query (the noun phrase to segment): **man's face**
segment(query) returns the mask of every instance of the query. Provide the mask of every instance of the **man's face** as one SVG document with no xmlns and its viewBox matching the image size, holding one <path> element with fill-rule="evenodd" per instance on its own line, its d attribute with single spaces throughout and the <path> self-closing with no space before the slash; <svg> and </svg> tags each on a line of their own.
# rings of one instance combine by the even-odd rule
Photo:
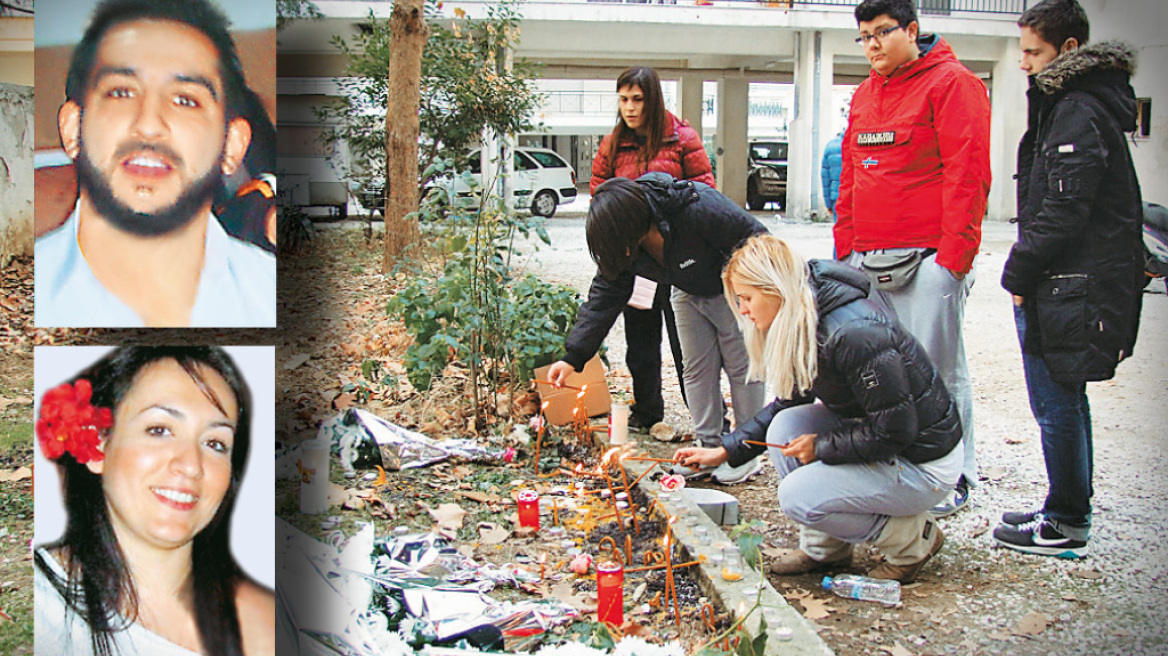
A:
<svg viewBox="0 0 1168 656">
<path fill-rule="evenodd" d="M 83 195 L 95 200 L 97 211 L 125 230 L 139 234 L 161 234 L 180 227 L 209 206 L 220 175 L 234 170 L 242 160 L 250 138 L 250 128 L 243 118 L 226 122 L 225 94 L 215 45 L 198 30 L 180 22 L 140 19 L 110 28 L 98 48 L 82 106 L 67 101 L 59 115 L 62 140 L 68 153 L 76 159 Z"/>
<path fill-rule="evenodd" d="M 1036 75 L 1047 67 L 1060 53 L 1059 48 L 1047 42 L 1035 31 L 1029 27 L 1022 27 L 1020 38 L 1021 59 L 1020 68 L 1031 76 Z"/>
<path fill-rule="evenodd" d="M 919 27 L 915 20 L 901 29 L 895 19 L 885 13 L 869 21 L 859 22 L 859 33 L 862 38 L 871 36 L 875 38 L 867 38 L 863 46 L 865 56 L 874 70 L 881 75 L 888 77 L 899 67 L 917 58 L 919 53 L 916 43 Z"/>
</svg>

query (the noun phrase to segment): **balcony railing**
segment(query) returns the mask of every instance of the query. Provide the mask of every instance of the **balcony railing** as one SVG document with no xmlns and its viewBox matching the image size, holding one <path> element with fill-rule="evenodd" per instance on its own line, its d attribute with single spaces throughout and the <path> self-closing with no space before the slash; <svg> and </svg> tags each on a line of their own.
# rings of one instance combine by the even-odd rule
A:
<svg viewBox="0 0 1168 656">
<path fill-rule="evenodd" d="M 1022 14 L 1030 4 L 1035 4 L 1038 0 L 917 0 L 918 13 L 932 15 L 969 14 Z M 696 4 L 714 4 L 718 5 L 737 4 L 760 4 L 770 7 L 793 10 L 806 9 L 822 9 L 828 7 L 840 7 L 853 8 L 858 4 L 858 0 L 717 0 L 713 3 L 709 0 L 697 0 Z M 694 0 L 586 0 L 590 2 L 603 2 L 637 4 L 695 4 Z"/>
</svg>

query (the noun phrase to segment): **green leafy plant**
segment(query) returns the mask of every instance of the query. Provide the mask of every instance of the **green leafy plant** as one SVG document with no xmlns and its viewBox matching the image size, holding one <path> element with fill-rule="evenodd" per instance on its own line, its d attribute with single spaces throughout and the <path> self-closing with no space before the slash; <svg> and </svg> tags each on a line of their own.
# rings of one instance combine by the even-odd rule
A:
<svg viewBox="0 0 1168 656">
<path fill-rule="evenodd" d="M 551 362 L 562 351 L 567 334 L 575 320 L 580 298 L 573 289 L 545 282 L 516 270 L 511 261 L 515 239 L 533 237 L 550 244 L 542 218 L 504 209 L 497 198 L 486 198 L 476 210 L 450 200 L 445 189 L 435 189 L 424 199 L 420 219 L 427 228 L 441 271 L 429 272 L 418 266 L 386 307 L 391 314 L 401 319 L 414 341 L 405 354 L 407 376 L 414 387 L 425 391 L 453 359 L 470 368 L 476 419 L 483 423 L 485 403 L 479 388 L 499 389 L 505 382 L 527 379 L 535 368 Z M 472 191 L 481 191 L 471 179 Z"/>
<path fill-rule="evenodd" d="M 741 522 L 731 530 L 729 537 L 735 540 L 745 561 L 752 569 L 759 570 L 761 565 L 761 553 L 760 548 L 763 538 L 763 534 L 766 528 L 766 523 L 756 519 L 749 522 Z"/>
<path fill-rule="evenodd" d="M 361 363 L 362 378 L 348 383 L 341 387 L 342 392 L 354 394 L 358 402 L 367 403 L 375 392 L 385 394 L 397 388 L 398 381 L 396 377 L 388 373 L 383 373 L 381 360 L 367 359 Z"/>
</svg>

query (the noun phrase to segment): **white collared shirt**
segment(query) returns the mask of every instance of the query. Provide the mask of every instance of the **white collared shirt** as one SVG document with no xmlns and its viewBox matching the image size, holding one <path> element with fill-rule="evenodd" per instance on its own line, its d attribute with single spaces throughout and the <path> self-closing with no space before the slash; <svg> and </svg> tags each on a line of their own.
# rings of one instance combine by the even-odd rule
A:
<svg viewBox="0 0 1168 656">
<path fill-rule="evenodd" d="M 205 258 L 195 302 L 191 310 L 190 327 L 276 327 L 276 258 L 262 249 L 229 236 L 212 213 L 207 226 L 205 242 Z M 79 206 L 61 227 L 37 239 L 35 243 L 35 327 L 144 327 L 144 322 L 136 312 L 107 289 L 94 275 L 79 246 L 77 234 L 79 223 Z"/>
</svg>

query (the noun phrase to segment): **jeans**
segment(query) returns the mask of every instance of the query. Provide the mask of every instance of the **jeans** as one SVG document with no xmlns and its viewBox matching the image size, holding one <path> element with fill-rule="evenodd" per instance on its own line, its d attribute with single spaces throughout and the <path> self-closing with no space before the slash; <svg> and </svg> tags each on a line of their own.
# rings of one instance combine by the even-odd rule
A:
<svg viewBox="0 0 1168 656">
<path fill-rule="evenodd" d="M 903 288 L 895 291 L 877 291 L 873 285 L 870 297 L 877 299 L 892 310 L 899 323 L 919 342 L 936 368 L 955 403 L 962 423 L 964 451 L 963 476 L 972 487 L 978 482 L 974 435 L 972 386 L 964 347 L 963 326 L 965 305 L 976 278 L 976 266 L 960 281 L 955 279 L 950 271 L 936 264 L 936 253 L 923 259 L 913 280 Z M 862 268 L 863 253 L 852 253 L 846 262 L 857 268 Z M 923 249 L 891 248 L 879 252 L 896 253 Z"/>
<path fill-rule="evenodd" d="M 895 456 L 886 460 L 867 463 L 828 464 L 818 461 L 805 465 L 797 459 L 784 456 L 777 447 L 769 447 L 769 456 L 782 480 L 777 492 L 783 510 L 792 520 L 830 538 L 826 540 L 814 532 L 810 541 L 801 536 L 801 548 L 817 560 L 830 560 L 840 552 L 841 543 L 857 543 L 874 540 L 881 534 L 890 516 L 914 516 L 926 511 L 941 501 L 952 487 L 952 481 L 938 480 L 915 464 Z M 784 444 L 805 433 L 825 433 L 857 420 L 841 418 L 819 402 L 790 408 L 777 414 L 767 430 L 767 443 Z"/>
<path fill-rule="evenodd" d="M 1087 540 L 1089 532 L 1091 511 L 1090 500 L 1093 494 L 1093 451 L 1091 419 L 1085 383 L 1069 386 L 1053 381 L 1042 357 L 1023 351 L 1022 357 L 1031 410 L 1040 428 L 1043 453 L 1049 484 L 1049 491 L 1043 507 L 1044 516 L 1060 533 L 1072 539 Z M 1024 344 L 1027 327 L 1024 307 L 1014 306 L 1015 321 L 1020 342 Z"/>
<path fill-rule="evenodd" d="M 662 392 L 662 372 L 661 339 L 663 322 L 666 328 L 678 375 L 682 382 L 681 391 L 684 402 L 686 397 L 682 354 L 672 307 L 669 300 L 670 286 L 658 285 L 652 309 L 644 310 L 627 306 L 624 310 L 625 334 L 627 347 L 625 361 L 632 377 L 634 402 L 632 413 L 647 424 L 652 424 L 663 420 L 665 407 Z"/>
<path fill-rule="evenodd" d="M 746 383 L 749 361 L 743 337 L 732 311 L 723 296 L 694 296 L 674 287 L 671 297 L 684 359 L 684 376 L 688 405 L 698 441 L 707 446 L 720 446 L 723 430 L 724 406 L 721 388 L 721 372 L 725 371 L 730 384 L 731 397 L 736 424 L 741 425 L 760 411 L 764 404 L 765 385 L 761 382 Z"/>
</svg>

